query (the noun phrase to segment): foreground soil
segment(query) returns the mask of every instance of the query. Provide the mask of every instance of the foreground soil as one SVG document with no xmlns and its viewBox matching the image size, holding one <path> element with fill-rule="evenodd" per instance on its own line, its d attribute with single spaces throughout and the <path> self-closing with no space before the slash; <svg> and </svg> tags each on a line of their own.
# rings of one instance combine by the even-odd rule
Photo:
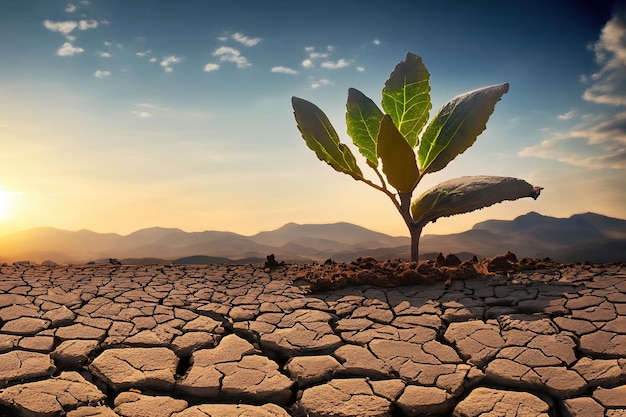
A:
<svg viewBox="0 0 626 417">
<path fill-rule="evenodd" d="M 508 254 L 492 259 L 462 263 L 450 256 L 422 263 L 360 259 L 351 264 L 291 265 L 200 266 L 44 265 L 19 264 L 0 266 L 0 416 L 137 417 L 258 416 L 262 417 L 313 416 L 598 416 L 614 417 L 626 415 L 626 267 L 621 264 L 604 265 L 592 264 L 562 265 L 546 260 L 520 260 Z"/>
<path fill-rule="evenodd" d="M 453 280 L 464 280 L 501 274 L 509 274 L 524 271 L 544 269 L 560 269 L 566 267 L 552 261 L 548 258 L 541 260 L 530 258 L 518 259 L 515 254 L 508 252 L 506 254 L 479 260 L 475 257 L 468 261 L 462 262 L 459 258 L 451 254 L 444 257 L 442 253 L 434 260 L 411 262 L 399 260 L 379 261 L 373 258 L 360 258 L 348 264 L 344 263 L 337 263 L 329 259 L 325 263 L 302 267 L 298 276 L 308 282 L 312 291 L 317 291 L 337 289 L 355 285 L 370 285 L 386 287 L 427 284 L 442 282 L 447 286 L 451 285 Z M 266 267 L 276 267 L 281 265 L 270 261 L 274 258 L 267 257 Z"/>
</svg>

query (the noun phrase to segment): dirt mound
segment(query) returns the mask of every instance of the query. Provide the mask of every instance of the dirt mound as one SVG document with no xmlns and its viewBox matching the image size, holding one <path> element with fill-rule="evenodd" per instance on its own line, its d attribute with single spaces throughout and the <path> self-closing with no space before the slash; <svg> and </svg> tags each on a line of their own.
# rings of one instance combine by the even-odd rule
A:
<svg viewBox="0 0 626 417">
<path fill-rule="evenodd" d="M 525 270 L 542 269 L 554 267 L 554 263 L 548 259 L 542 260 L 527 258 L 519 259 L 513 254 L 509 252 L 499 256 L 479 260 L 475 257 L 469 261 L 461 262 L 457 256 L 451 254 L 444 257 L 442 253 L 434 260 L 415 262 L 397 260 L 379 261 L 370 257 L 360 258 L 350 263 L 338 263 L 328 260 L 322 264 L 308 265 L 300 270 L 296 275 L 298 279 L 302 279 L 309 283 L 311 290 L 315 292 L 343 288 L 350 285 L 371 285 L 383 287 L 392 287 L 405 285 L 426 284 L 437 282 L 443 282 L 449 285 L 454 280 L 464 280 L 484 276 L 516 272 Z"/>
</svg>

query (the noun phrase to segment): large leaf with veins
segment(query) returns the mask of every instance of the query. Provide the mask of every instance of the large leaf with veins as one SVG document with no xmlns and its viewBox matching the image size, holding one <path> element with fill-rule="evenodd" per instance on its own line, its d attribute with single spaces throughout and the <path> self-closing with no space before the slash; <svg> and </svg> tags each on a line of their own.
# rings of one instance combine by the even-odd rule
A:
<svg viewBox="0 0 626 417">
<path fill-rule="evenodd" d="M 377 137 L 383 113 L 374 102 L 362 93 L 351 87 L 348 91 L 348 97 L 346 107 L 346 116 L 347 132 L 352 138 L 354 143 L 358 148 L 360 152 L 367 160 L 370 165 L 377 168 L 378 162 L 378 156 L 376 151 L 377 141 Z"/>
<path fill-rule="evenodd" d="M 438 171 L 444 168 L 447 164 L 473 144 L 478 136 L 485 130 L 487 122 L 501 96 L 508 91 L 509 85 L 505 83 L 475 90 L 455 97 L 440 109 L 423 134 L 418 151 L 418 162 L 423 173 L 429 173 Z"/>
<path fill-rule="evenodd" d="M 446 217 L 469 212 L 509 200 L 515 200 L 526 197 L 537 198 L 542 188 L 533 186 L 525 181 L 520 179 L 509 177 L 485 176 L 469 176 L 454 179 L 441 183 L 427 191 L 414 201 L 411 206 L 411 214 L 415 222 L 424 225 L 429 222 L 433 222 L 442 217 Z"/>
<path fill-rule="evenodd" d="M 382 106 L 384 111 L 389 114 L 398 129 L 412 148 L 416 147 L 419 141 L 419 134 L 428 120 L 429 112 L 432 107 L 430 95 L 429 73 L 419 56 L 408 52 L 406 59 L 398 63 L 386 82 L 382 92 Z"/>
<path fill-rule="evenodd" d="M 338 135 L 327 117 L 322 110 L 312 103 L 296 97 L 292 97 L 292 104 L 297 125 L 308 147 L 313 150 L 319 159 L 327 163 L 336 170 L 347 174 L 358 180 L 364 179 L 362 172 L 356 163 L 356 159 L 348 147 L 340 142 Z"/>
</svg>

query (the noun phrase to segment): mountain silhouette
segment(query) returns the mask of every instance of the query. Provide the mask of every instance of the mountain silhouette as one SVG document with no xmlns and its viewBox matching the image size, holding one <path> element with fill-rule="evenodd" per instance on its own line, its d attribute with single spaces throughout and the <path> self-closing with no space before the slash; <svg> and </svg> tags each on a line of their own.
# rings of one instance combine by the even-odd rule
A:
<svg viewBox="0 0 626 417">
<path fill-rule="evenodd" d="M 59 263 L 83 263 L 116 257 L 126 263 L 245 263 L 263 260 L 269 253 L 274 253 L 277 259 L 288 262 L 319 262 L 329 259 L 348 262 L 362 256 L 371 256 L 380 259 L 408 259 L 410 255 L 410 238 L 391 236 L 349 223 L 343 222 L 331 224 L 303 224 L 289 223 L 273 231 L 266 231 L 250 236 L 221 231 L 187 232 L 179 229 L 154 227 L 140 230 L 125 236 L 113 233 L 100 233 L 84 230 L 74 232 L 50 228 L 36 228 L 0 237 L 0 262 L 52 260 Z M 420 251 L 423 256 L 434 256 L 440 252 L 462 254 L 462 259 L 472 256 L 489 257 L 510 251 L 520 257 L 549 258 L 562 262 L 594 261 L 599 262 L 626 261 L 626 221 L 593 213 L 576 214 L 568 218 L 556 218 L 531 212 L 511 220 L 489 220 L 478 223 L 465 232 L 443 235 L 423 235 L 420 241 Z"/>
</svg>

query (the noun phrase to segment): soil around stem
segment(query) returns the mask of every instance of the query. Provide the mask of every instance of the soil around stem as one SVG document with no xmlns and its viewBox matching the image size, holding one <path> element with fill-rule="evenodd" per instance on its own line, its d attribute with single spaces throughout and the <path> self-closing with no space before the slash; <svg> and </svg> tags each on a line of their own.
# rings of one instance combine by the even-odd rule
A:
<svg viewBox="0 0 626 417">
<path fill-rule="evenodd" d="M 499 275 L 531 270 L 546 269 L 556 269 L 560 265 L 547 258 L 543 260 L 528 258 L 518 259 L 515 254 L 510 252 L 491 258 L 479 259 L 475 257 L 470 260 L 462 262 L 456 256 L 451 254 L 446 256 L 440 253 L 437 259 L 417 262 L 398 260 L 379 261 L 370 257 L 362 257 L 350 263 L 337 263 L 329 259 L 323 263 L 304 266 L 296 273 L 297 279 L 305 281 L 309 285 L 312 292 L 317 292 L 340 289 L 348 286 L 365 285 L 370 285 L 382 287 L 391 287 L 442 282 L 448 287 L 455 280 L 462 280 Z"/>
</svg>

